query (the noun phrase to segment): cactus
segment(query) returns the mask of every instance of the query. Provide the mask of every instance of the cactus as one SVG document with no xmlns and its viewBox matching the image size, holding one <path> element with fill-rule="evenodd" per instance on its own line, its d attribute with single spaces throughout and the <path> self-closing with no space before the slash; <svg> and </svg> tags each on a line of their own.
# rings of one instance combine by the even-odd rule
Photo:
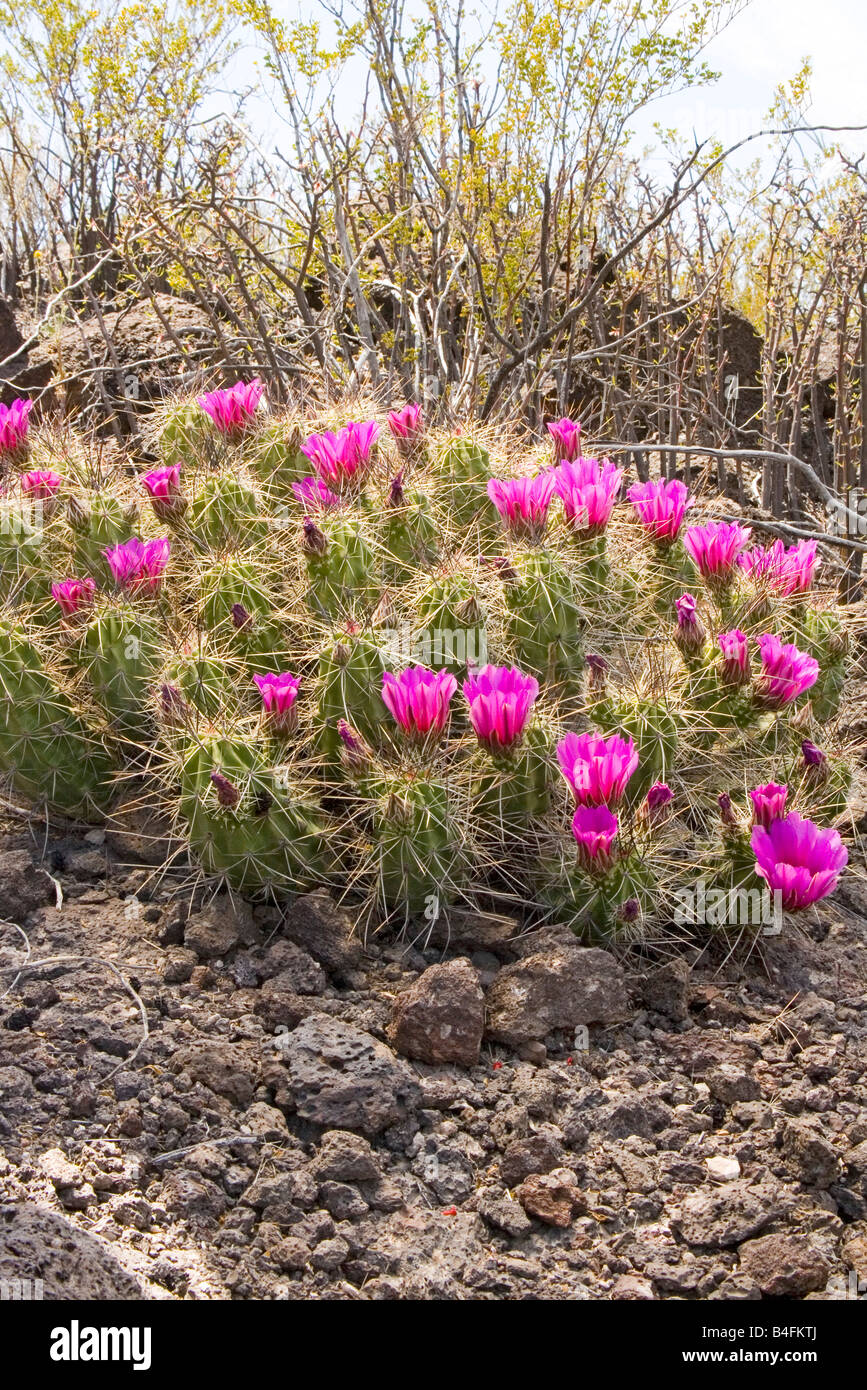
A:
<svg viewBox="0 0 867 1390">
<path fill-rule="evenodd" d="M 299 891 L 328 881 L 335 869 L 324 816 L 309 794 L 295 786 L 285 769 L 271 767 L 263 750 L 238 737 L 212 736 L 189 745 L 180 768 L 180 796 L 178 810 L 181 826 L 203 868 L 240 891 Z"/>
<path fill-rule="evenodd" d="M 68 508 L 0 535 L 0 679 L 4 693 L 0 769 L 19 797 L 90 818 L 109 803 L 117 775 L 148 776 L 198 866 L 243 892 L 286 895 L 320 882 L 339 882 L 380 918 L 434 917 L 450 901 L 522 903 L 530 921 L 553 916 L 586 939 L 616 941 L 667 929 L 678 893 L 703 878 L 719 892 L 781 879 L 793 911 L 833 887 L 845 854 L 835 825 L 845 829 L 857 747 L 844 746 L 848 617 L 813 581 L 810 547 L 746 553 L 747 531 L 730 523 L 697 525 L 679 537 L 689 497 L 678 480 L 629 489 L 644 541 L 617 496 L 623 476 L 614 464 L 577 458 L 578 432 L 556 426 L 562 458 L 552 474 L 531 458 L 496 457 L 467 435 L 437 438 L 408 406 L 385 433 L 372 419 L 310 434 L 260 408 L 261 382 L 251 382 L 163 412 L 155 430 L 165 462 L 181 466 L 167 493 L 150 474 L 149 505 L 121 469 L 110 485 L 83 491 L 36 431 L 32 445 Z M 785 819 L 791 814 L 819 869 L 790 863 Z M 752 792 L 780 803 L 757 809 Z"/>
<path fill-rule="evenodd" d="M 146 714 L 161 661 L 160 632 L 155 618 L 126 602 L 98 613 L 87 626 L 81 638 L 76 655 L 77 663 L 84 672 L 95 701 L 105 713 L 114 733 L 131 740 L 144 737 L 147 731 Z"/>
<path fill-rule="evenodd" d="M 113 791 L 113 763 L 101 737 L 81 719 L 70 699 L 52 679 L 37 648 L 18 627 L 0 621 L 0 684 L 3 694 L 3 720 L 0 729 L 0 769 L 18 794 L 68 815 L 88 817 L 108 804 Z"/>
</svg>

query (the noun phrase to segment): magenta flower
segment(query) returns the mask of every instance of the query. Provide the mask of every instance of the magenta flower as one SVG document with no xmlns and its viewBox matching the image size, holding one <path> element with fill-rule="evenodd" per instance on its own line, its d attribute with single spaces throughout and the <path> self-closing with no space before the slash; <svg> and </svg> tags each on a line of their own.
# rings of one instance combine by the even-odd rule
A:
<svg viewBox="0 0 867 1390">
<path fill-rule="evenodd" d="M 385 672 L 382 678 L 382 698 L 392 716 L 406 733 L 425 737 L 432 732 L 440 735 L 448 722 L 450 701 L 457 687 L 455 676 L 444 670 L 433 671 L 423 667 L 408 667 L 399 673 Z"/>
<path fill-rule="evenodd" d="M 292 490 L 297 500 L 309 511 L 342 506 L 342 499 L 330 489 L 322 479 L 311 476 L 292 483 Z"/>
<path fill-rule="evenodd" d="M 252 676 L 262 696 L 264 714 L 269 728 L 278 735 L 290 734 L 297 726 L 297 711 L 295 707 L 300 679 L 288 672 Z"/>
<path fill-rule="evenodd" d="M 815 540 L 803 540 L 786 549 L 782 540 L 777 540 L 767 548 L 755 547 L 738 557 L 738 565 L 758 584 L 763 584 L 783 596 L 806 593 L 811 588 L 818 560 Z"/>
<path fill-rule="evenodd" d="M 532 707 L 539 693 L 539 681 L 515 668 L 487 665 L 463 681 L 462 691 L 468 703 L 470 721 L 480 743 L 494 755 L 507 752 L 519 742 L 527 725 Z"/>
<path fill-rule="evenodd" d="M 801 746 L 804 764 L 806 768 L 817 767 L 823 767 L 827 761 L 827 756 L 824 751 L 808 739 L 803 739 Z"/>
<path fill-rule="evenodd" d="M 408 403 L 401 410 L 388 412 L 388 422 L 391 433 L 400 451 L 408 449 L 423 434 L 423 428 L 420 405 L 416 403 Z"/>
<path fill-rule="evenodd" d="M 487 485 L 488 496 L 494 504 L 507 527 L 516 537 L 533 541 L 540 540 L 547 524 L 548 512 L 555 485 L 555 478 L 552 470 L 532 478 L 527 477 L 503 480 L 491 479 Z"/>
<path fill-rule="evenodd" d="M 789 788 L 784 784 L 769 783 L 749 791 L 753 806 L 753 823 L 767 828 L 773 822 L 782 818 L 785 813 L 785 807 Z"/>
<path fill-rule="evenodd" d="M 372 450 L 379 433 L 379 426 L 373 421 L 362 423 L 351 422 L 337 432 L 329 431 L 311 435 L 301 447 L 301 452 L 311 461 L 321 479 L 339 490 L 355 482 L 361 481 L 368 471 L 372 462 Z"/>
<path fill-rule="evenodd" d="M 794 644 L 783 644 L 777 635 L 763 634 L 758 639 L 762 666 L 762 670 L 756 682 L 756 698 L 760 704 L 770 709 L 780 708 L 795 700 L 816 682 L 819 672 L 819 665 L 815 658 L 801 651 Z"/>
<path fill-rule="evenodd" d="M 564 416 L 559 420 L 547 424 L 547 429 L 553 440 L 555 459 L 558 463 L 564 461 L 572 462 L 579 457 L 581 425 Z"/>
<path fill-rule="evenodd" d="M 130 592 L 158 592 L 172 547 L 167 537 L 144 542 L 133 536 L 129 541 L 107 548 L 103 552 L 116 583 Z"/>
<path fill-rule="evenodd" d="M 248 383 L 239 382 L 229 388 L 208 393 L 198 399 L 198 404 L 208 414 L 219 431 L 228 436 L 237 436 L 244 432 L 254 418 L 264 391 L 264 384 L 256 377 Z"/>
<path fill-rule="evenodd" d="M 638 766 L 638 754 L 632 739 L 625 740 L 616 734 L 607 739 L 590 732 L 582 734 L 570 733 L 557 745 L 557 757 L 562 774 L 572 789 L 575 800 L 579 805 L 614 805 L 622 799 L 628 782 Z"/>
<path fill-rule="evenodd" d="M 89 608 L 93 603 L 96 591 L 96 585 L 93 579 L 88 577 L 83 579 L 72 578 L 68 580 L 52 583 L 51 588 L 52 595 L 66 618 L 72 618 Z"/>
<path fill-rule="evenodd" d="M 20 486 L 22 494 L 33 500 L 49 501 L 54 499 L 63 482 L 62 476 L 53 470 L 35 470 L 20 476 Z"/>
<path fill-rule="evenodd" d="M 628 491 L 627 495 L 645 531 L 654 542 L 664 545 L 672 543 L 678 537 L 687 509 L 692 505 L 686 485 L 677 479 L 672 479 L 633 485 Z"/>
<path fill-rule="evenodd" d="M 142 485 L 149 495 L 154 513 L 161 520 L 170 520 L 182 513 L 186 507 L 186 499 L 183 498 L 180 487 L 180 465 L 171 465 L 146 473 L 141 479 Z"/>
<path fill-rule="evenodd" d="M 727 584 L 733 580 L 738 554 L 749 539 L 751 530 L 737 523 L 711 522 L 706 525 L 688 528 L 684 538 L 684 546 L 703 578 L 712 584 Z"/>
<path fill-rule="evenodd" d="M 848 853 L 836 829 L 821 829 L 813 822 L 794 812 L 766 827 L 758 824 L 752 829 L 751 843 L 756 859 L 756 872 L 765 879 L 771 892 L 780 891 L 783 909 L 794 912 L 811 905 L 834 891 L 840 874 L 848 862 Z"/>
<path fill-rule="evenodd" d="M 591 872 L 605 871 L 611 864 L 611 850 L 619 828 L 617 816 L 605 805 L 579 805 L 575 811 L 572 822 L 572 832 L 578 848 L 578 859 L 582 867 Z"/>
<path fill-rule="evenodd" d="M 646 799 L 646 806 L 649 813 L 654 814 L 659 812 L 671 804 L 675 795 L 667 783 L 656 782 L 649 788 Z"/>
<path fill-rule="evenodd" d="M 747 636 L 738 628 L 718 635 L 717 640 L 722 653 L 721 676 L 727 684 L 738 685 L 748 683 L 750 678 L 750 662 Z"/>
<path fill-rule="evenodd" d="M 29 418 L 34 402 L 26 398 L 18 398 L 9 406 L 0 403 L 0 458 L 11 457 L 23 453 L 26 447 L 29 424 Z"/>
<path fill-rule="evenodd" d="M 693 595 L 685 594 L 674 601 L 678 625 L 674 638 L 683 653 L 697 653 L 703 646 L 707 635 L 697 611 L 697 602 Z"/>
<path fill-rule="evenodd" d="M 241 800 L 241 792 L 233 782 L 219 771 L 215 770 L 210 773 L 210 780 L 215 789 L 219 804 L 227 808 L 235 808 Z"/>
<path fill-rule="evenodd" d="M 586 536 L 600 535 L 608 525 L 623 477 L 623 470 L 615 467 L 610 460 L 600 461 L 594 458 L 581 458 L 574 462 L 564 461 L 554 470 L 555 490 L 563 502 L 566 519 L 576 533 Z"/>
</svg>

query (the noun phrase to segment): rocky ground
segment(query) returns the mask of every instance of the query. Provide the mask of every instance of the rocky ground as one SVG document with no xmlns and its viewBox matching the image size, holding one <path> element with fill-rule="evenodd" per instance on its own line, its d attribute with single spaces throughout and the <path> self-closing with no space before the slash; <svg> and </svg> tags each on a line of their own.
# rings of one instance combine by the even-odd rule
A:
<svg viewBox="0 0 867 1390">
<path fill-rule="evenodd" d="M 242 1299 L 827 1299 L 867 1293 L 867 892 L 854 874 L 799 935 L 790 926 L 752 953 L 694 946 L 668 962 L 585 949 L 557 929 L 522 934 L 509 919 L 459 914 L 425 941 L 356 938 L 351 918 L 323 893 L 299 899 L 286 914 L 200 893 L 134 858 L 135 839 L 97 832 L 64 839 L 18 822 L 0 840 L 0 964 L 10 967 L 30 955 L 49 964 L 1 978 L 0 1039 L 0 1278 L 42 1277 L 46 1297 Z M 121 971 L 148 1014 L 146 1042 L 138 1005 L 110 965 Z"/>
</svg>

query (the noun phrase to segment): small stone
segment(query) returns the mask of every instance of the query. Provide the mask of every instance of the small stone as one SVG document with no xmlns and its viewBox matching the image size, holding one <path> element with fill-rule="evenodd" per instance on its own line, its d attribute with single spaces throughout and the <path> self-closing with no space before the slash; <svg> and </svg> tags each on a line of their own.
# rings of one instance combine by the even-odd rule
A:
<svg viewBox="0 0 867 1390">
<path fill-rule="evenodd" d="M 533 1223 L 518 1201 L 513 1199 L 501 1188 L 490 1186 L 478 1189 L 473 1195 L 468 1205 L 479 1213 L 488 1224 L 514 1238 L 519 1238 L 529 1233 L 533 1228 Z"/>
<path fill-rule="evenodd" d="M 44 1152 L 39 1159 L 39 1165 L 43 1173 L 57 1190 L 76 1187 L 82 1183 L 83 1176 L 79 1168 L 70 1161 L 59 1148 L 53 1148 Z"/>
<path fill-rule="evenodd" d="M 7 850 L 0 852 L 0 918 L 18 922 L 23 921 L 30 913 L 47 904 L 55 901 L 56 890 L 47 872 L 39 869 L 34 865 L 28 852 L 24 850 Z"/>
<path fill-rule="evenodd" d="M 681 957 L 677 957 L 650 973 L 644 981 L 640 991 L 642 1001 L 646 1008 L 667 1017 L 673 1022 L 682 1022 L 689 1017 L 688 999 L 690 968 L 686 960 Z"/>
<path fill-rule="evenodd" d="M 500 1174 L 507 1188 L 515 1188 L 531 1175 L 545 1173 L 563 1163 L 564 1150 L 557 1140 L 547 1134 L 535 1134 L 524 1138 L 517 1139 L 508 1144 L 503 1153 L 500 1163 Z"/>
<path fill-rule="evenodd" d="M 251 908 L 240 899 L 221 894 L 199 912 L 189 917 L 184 928 L 184 945 L 202 960 L 222 958 L 241 942 L 248 944 L 256 940 L 259 931 L 254 927 Z"/>
<path fill-rule="evenodd" d="M 531 1041 L 519 1045 L 517 1050 L 519 1058 L 536 1066 L 542 1066 L 547 1060 L 547 1050 L 546 1045 L 538 1041 Z"/>
<path fill-rule="evenodd" d="M 389 1037 L 397 1051 L 410 1058 L 432 1064 L 453 1062 L 470 1067 L 478 1063 L 484 1025 L 484 999 L 475 970 L 466 959 L 460 958 L 444 964 L 431 966 L 406 990 L 395 998 L 389 1031 Z"/>
<path fill-rule="evenodd" d="M 610 1296 L 613 1300 L 624 1301 L 652 1301 L 656 1299 L 656 1295 L 652 1283 L 645 1279 L 632 1275 L 621 1275 L 612 1287 Z"/>
<path fill-rule="evenodd" d="M 824 1288 L 830 1273 L 830 1268 L 824 1256 L 812 1246 L 806 1237 L 795 1235 L 773 1234 L 743 1243 L 739 1249 L 740 1268 L 745 1274 L 755 1280 L 764 1295 L 768 1297 L 789 1297 L 800 1298 L 809 1293 Z"/>
<path fill-rule="evenodd" d="M 163 1184 L 161 1196 L 162 1203 L 169 1212 L 189 1218 L 216 1220 L 226 1210 L 227 1198 L 221 1187 L 211 1180 L 201 1175 L 183 1170 L 179 1170 L 168 1175 Z"/>
<path fill-rule="evenodd" d="M 829 1187 L 840 1175 L 841 1163 L 836 1151 L 828 1141 L 816 1130 L 806 1123 L 788 1120 L 783 1131 L 783 1153 L 802 1183 L 822 1189 Z"/>
<path fill-rule="evenodd" d="M 285 1050 L 290 1084 L 298 1116 L 326 1128 L 358 1130 L 369 1135 L 377 1134 L 403 1121 L 419 1101 L 419 1087 L 413 1072 L 381 1042 L 354 1026 L 321 1014 L 315 1014 L 303 1020 L 288 1037 Z"/>
<path fill-rule="evenodd" d="M 178 947 L 171 950 L 164 965 L 163 978 L 166 984 L 174 984 L 185 983 L 190 980 L 197 963 L 197 957 L 194 951 Z"/>
<path fill-rule="evenodd" d="M 516 1196 L 527 1213 L 549 1225 L 565 1228 L 571 1225 L 575 1215 L 586 1209 L 586 1203 L 578 1188 L 555 1173 L 534 1174 L 526 1178 L 517 1189 Z"/>
<path fill-rule="evenodd" d="M 380 1168 L 378 1160 L 370 1144 L 362 1136 L 347 1131 L 331 1130 L 322 1135 L 321 1147 L 312 1160 L 312 1170 L 318 1178 L 346 1182 L 374 1181 L 380 1178 Z"/>
<path fill-rule="evenodd" d="M 684 1200 L 679 1215 L 672 1215 L 672 1228 L 678 1231 L 689 1245 L 700 1247 L 730 1247 L 738 1245 L 757 1234 L 780 1215 L 780 1203 L 771 1193 L 750 1187 L 742 1180 L 704 1189 L 689 1196 Z"/>
<path fill-rule="evenodd" d="M 336 1236 L 321 1242 L 315 1249 L 310 1259 L 311 1266 L 315 1269 L 330 1272 L 340 1267 L 348 1258 L 350 1254 L 350 1247 L 346 1240 L 340 1236 Z"/>
<path fill-rule="evenodd" d="M 369 1210 L 369 1206 L 356 1189 L 348 1184 L 334 1181 L 325 1181 L 319 1190 L 319 1199 L 323 1207 L 338 1221 L 361 1219 Z"/>
<path fill-rule="evenodd" d="M 353 921 L 344 910 L 337 905 L 325 889 L 296 897 L 287 913 L 283 926 L 286 935 L 310 954 L 340 983 L 348 972 L 358 969 L 363 959 L 363 946 L 355 933 Z"/>
<path fill-rule="evenodd" d="M 739 1161 L 736 1157 L 731 1157 L 724 1155 L 716 1155 L 706 1159 L 706 1167 L 709 1175 L 716 1180 L 723 1182 L 731 1181 L 741 1176 L 741 1169 Z"/>
<path fill-rule="evenodd" d="M 528 1042 L 542 1040 L 555 1029 L 575 1029 L 578 1025 L 619 1022 L 628 1016 L 628 1000 L 622 967 L 609 952 L 596 948 L 569 947 L 533 954 L 502 969 L 487 992 L 487 1034 L 491 1039 L 515 1046 Z"/>
<path fill-rule="evenodd" d="M 730 1106 L 737 1102 L 755 1101 L 760 1099 L 761 1093 L 758 1083 L 752 1075 L 742 1067 L 729 1063 L 722 1063 L 707 1072 L 705 1079 L 712 1097 L 725 1106 Z"/>
</svg>

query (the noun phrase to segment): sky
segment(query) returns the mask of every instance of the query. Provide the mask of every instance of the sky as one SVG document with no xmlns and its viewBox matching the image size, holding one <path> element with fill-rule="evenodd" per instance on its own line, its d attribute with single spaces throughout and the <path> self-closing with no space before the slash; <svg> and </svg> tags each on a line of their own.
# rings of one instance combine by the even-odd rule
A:
<svg viewBox="0 0 867 1390">
<path fill-rule="evenodd" d="M 816 124 L 845 125 L 867 124 L 867 85 L 864 74 L 867 51 L 867 0 L 755 0 L 706 50 L 706 60 L 723 75 L 715 85 L 671 97 L 655 106 L 648 122 L 647 138 L 653 120 L 705 137 L 716 134 L 728 145 L 761 126 L 776 87 L 793 76 L 806 56 L 813 60 L 811 120 Z M 849 137 L 848 146 L 859 152 L 867 147 L 867 134 Z"/>
</svg>

